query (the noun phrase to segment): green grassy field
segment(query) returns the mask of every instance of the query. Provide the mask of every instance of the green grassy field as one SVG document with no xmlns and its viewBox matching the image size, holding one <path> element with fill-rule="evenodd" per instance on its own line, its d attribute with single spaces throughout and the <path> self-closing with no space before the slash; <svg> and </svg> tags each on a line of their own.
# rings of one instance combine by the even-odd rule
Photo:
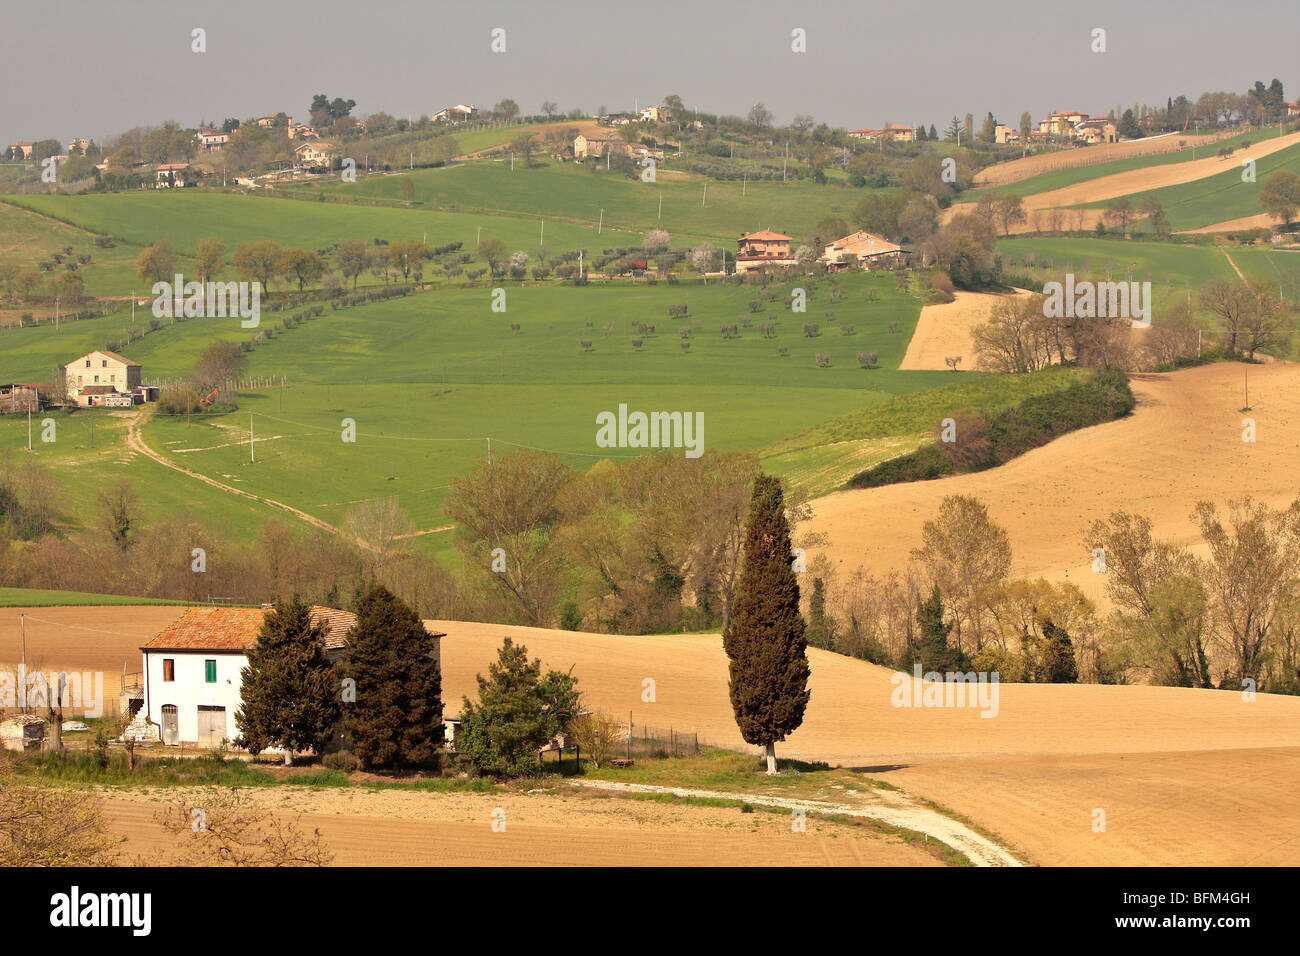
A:
<svg viewBox="0 0 1300 956">
<path fill-rule="evenodd" d="M 90 254 L 91 262 L 77 267 L 76 274 L 82 278 L 88 295 L 113 295 L 122 289 L 129 290 L 135 274 L 135 259 L 139 252 L 137 248 L 117 244 L 109 248 L 94 247 L 94 235 L 83 228 L 65 223 L 0 198 L 0 261 L 11 261 L 30 268 L 71 246 L 75 255 Z M 24 311 L 44 312 L 43 307 Z M 58 265 L 58 271 L 68 271 L 64 265 Z"/>
<path fill-rule="evenodd" d="M 268 518 L 292 519 L 279 509 L 228 493 L 179 474 L 146 457 L 132 452 L 126 445 L 126 422 L 129 412 L 81 409 L 75 412 L 48 411 L 32 420 L 32 457 L 51 472 L 58 486 L 55 502 L 58 526 L 70 530 L 92 528 L 98 519 L 100 494 L 121 479 L 135 486 L 141 512 L 145 525 L 166 517 L 184 517 L 222 528 L 236 537 L 249 539 Z M 28 435 L 26 416 L 0 415 L 0 455 L 10 455 L 10 464 L 21 466 L 26 455 Z M 54 442 L 41 441 L 46 418 L 54 422 Z"/>
<path fill-rule="evenodd" d="M 143 247 L 164 239 L 183 257 L 177 266 L 184 274 L 201 238 L 216 237 L 226 242 L 228 255 L 238 242 L 265 238 L 299 248 L 320 249 L 345 238 L 424 239 L 431 245 L 462 241 L 464 251 L 472 252 L 480 236 L 501 238 L 511 250 L 521 249 L 536 257 L 540 237 L 538 223 L 514 217 L 477 215 L 236 195 L 191 190 L 69 196 L 34 195 L 9 198 L 12 202 L 95 233 L 113 235 L 130 260 L 130 273 L 115 271 L 96 278 L 94 294 L 127 294 L 148 291 L 134 275 L 134 258 Z M 598 250 L 610 246 L 639 244 L 642 235 L 605 228 L 599 237 L 593 227 L 556 221 L 546 231 L 545 244 L 551 252 L 583 248 Z M 273 291 L 283 290 L 284 282 L 272 284 Z"/>
<path fill-rule="evenodd" d="M 245 392 L 236 413 L 181 419 L 153 416 L 143 429 L 147 443 L 170 460 L 236 488 L 284 502 L 334 524 L 359 500 L 396 494 L 421 531 L 441 526 L 446 485 L 486 453 L 489 436 L 498 455 L 520 445 L 555 450 L 574 468 L 645 452 L 597 447 L 595 415 L 627 403 L 630 410 L 702 412 L 705 448 L 753 451 L 830 419 L 950 379 L 952 373 L 896 371 L 922 306 L 918 297 L 899 291 L 892 275 L 857 275 L 802 281 L 810 293 L 807 313 L 792 313 L 785 299 L 793 284 L 771 287 L 772 302 L 754 287 L 686 282 L 677 286 L 621 281 L 575 288 L 551 283 L 506 287 L 506 313 L 491 311 L 491 289 L 447 289 L 324 314 L 258 344 L 250 354 L 247 375 L 288 380 L 289 388 Z M 89 445 L 91 412 L 55 413 L 58 442 L 35 445 L 36 456 L 54 467 L 61 483 L 61 521 L 73 527 L 93 519 L 104 483 L 125 477 L 150 490 L 145 503 L 150 518 L 179 509 L 246 539 L 277 509 L 205 485 L 125 449 L 125 414 L 96 410 L 95 449 Z M 213 338 L 245 339 L 237 321 L 195 319 L 163 326 L 124 350 L 144 366 L 146 380 L 183 376 Z M 13 330 L 5 365 L 31 377 L 112 329 L 121 316 L 53 330 L 50 326 Z M 0 447 L 16 451 L 26 446 L 26 420 L 11 416 L 0 421 Z M 879 367 L 863 370 L 855 357 L 866 350 L 878 353 Z M 357 442 L 342 442 L 342 419 L 356 420 Z M 431 534 L 421 541 L 433 550 L 445 548 L 445 535 Z M 249 462 L 249 415 L 257 438 L 255 464 Z M 667 315 L 668 306 L 685 303 L 690 311 L 684 319 Z M 737 324 L 740 337 L 723 339 L 722 324 Z M 803 323 L 818 322 L 821 334 L 805 337 Z M 642 336 L 635 322 L 655 323 L 656 332 Z M 681 349 L 683 327 L 691 328 L 689 352 Z M 759 326 L 776 325 L 776 338 L 765 338 Z M 830 368 L 818 367 L 817 353 L 831 356 Z M 263 315 L 263 331 L 277 316 Z"/>
<path fill-rule="evenodd" d="M 1157 316 L 1176 299 L 1193 296 L 1204 283 L 1219 279 L 1237 280 L 1234 262 L 1248 280 L 1280 285 L 1285 300 L 1293 302 L 1300 299 L 1300 252 L 1272 249 L 1265 245 L 1252 246 L 1158 242 L 1143 240 L 1049 237 L 1019 237 L 998 243 L 1008 273 L 1032 278 L 1039 289 L 1044 281 L 1060 281 L 1067 271 L 1079 277 L 1130 279 L 1151 282 Z"/>
<path fill-rule="evenodd" d="M 1191 182 L 1155 190 L 1154 195 L 1161 202 L 1169 216 L 1173 231 L 1185 231 L 1262 213 L 1258 198 L 1260 186 L 1272 174 L 1282 169 L 1300 174 L 1300 146 L 1294 146 L 1257 159 L 1254 182 L 1243 182 L 1243 169 L 1238 158 L 1224 160 L 1224 172 Z M 1145 219 L 1133 224 L 1131 231 L 1137 234 L 1149 232 L 1149 225 Z M 1137 193 L 1126 197 L 1136 206 L 1147 193 Z M 1088 208 L 1106 208 L 1113 200 L 1090 204 Z"/>
<path fill-rule="evenodd" d="M 1173 164 L 1207 157 L 1224 147 L 1239 148 L 1244 141 L 1258 142 L 1268 137 L 1277 135 L 1276 131 L 1256 130 L 1210 142 L 1208 135 L 1181 134 L 1176 137 L 1189 143 L 1186 149 L 1151 155 L 1130 157 L 1088 165 L 1054 170 L 1006 185 L 979 191 L 975 198 L 985 195 L 1015 195 L 1026 196 L 1046 192 L 1100 177 L 1136 169 Z M 1104 151 L 1107 146 L 1099 144 L 1085 149 Z"/>
<path fill-rule="evenodd" d="M 613 226 L 640 233 L 661 227 L 677 238 L 708 239 L 732 249 L 738 235 L 768 227 L 803 240 L 821 219 L 834 214 L 848 221 L 867 190 L 816 185 L 809 182 L 709 182 L 701 178 L 673 178 L 670 163 L 653 184 L 612 174 L 591 174 L 579 165 L 548 160 L 527 170 L 518 162 L 513 172 L 508 162 L 484 160 L 410 173 L 362 176 L 353 184 L 338 182 L 294 186 L 299 193 L 321 191 L 343 198 L 397 200 L 403 181 L 411 181 L 413 200 L 433 208 L 452 211 L 495 213 L 532 220 L 535 234 L 537 219 L 546 218 L 548 236 L 553 223 L 598 224 L 603 210 L 606 232 Z"/>
<path fill-rule="evenodd" d="M 127 596 L 98 594 L 70 591 L 12 588 L 0 588 L 0 607 L 96 606 L 131 605 L 182 605 L 188 602 Z"/>
</svg>

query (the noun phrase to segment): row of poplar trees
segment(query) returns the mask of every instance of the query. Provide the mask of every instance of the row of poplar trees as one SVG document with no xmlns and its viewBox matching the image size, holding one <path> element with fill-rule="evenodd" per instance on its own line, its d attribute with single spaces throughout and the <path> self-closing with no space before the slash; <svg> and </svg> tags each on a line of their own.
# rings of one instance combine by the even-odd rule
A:
<svg viewBox="0 0 1300 956">
<path fill-rule="evenodd" d="M 434 652 L 436 639 L 427 632 L 417 613 L 385 588 L 377 585 L 364 594 L 356 609 L 356 621 L 340 660 L 332 663 L 326 656 L 324 623 L 312 620 L 310 606 L 296 598 L 276 604 L 266 616 L 257 643 L 248 653 L 248 665 L 242 672 L 242 704 L 235 717 L 240 736 L 236 743 L 254 753 L 273 747 L 281 748 L 289 765 L 294 751 L 322 753 L 340 730 L 344 744 L 366 768 L 417 766 L 432 761 L 444 739 L 440 671 Z"/>
</svg>

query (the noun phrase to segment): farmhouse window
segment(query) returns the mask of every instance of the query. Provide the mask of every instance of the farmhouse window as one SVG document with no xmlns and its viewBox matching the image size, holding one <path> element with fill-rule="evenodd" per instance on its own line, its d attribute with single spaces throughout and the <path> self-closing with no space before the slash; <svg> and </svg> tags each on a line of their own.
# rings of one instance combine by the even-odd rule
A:
<svg viewBox="0 0 1300 956">
<path fill-rule="evenodd" d="M 170 682 L 174 681 L 174 659 L 163 659 L 163 678 L 164 682 Z"/>
<path fill-rule="evenodd" d="M 86 358 L 85 363 L 85 367 L 89 368 L 90 366 L 91 368 L 91 360 Z"/>
<path fill-rule="evenodd" d="M 217 663 L 215 659 L 205 660 L 205 681 L 208 683 L 217 683 L 217 678 L 216 669 Z"/>
</svg>

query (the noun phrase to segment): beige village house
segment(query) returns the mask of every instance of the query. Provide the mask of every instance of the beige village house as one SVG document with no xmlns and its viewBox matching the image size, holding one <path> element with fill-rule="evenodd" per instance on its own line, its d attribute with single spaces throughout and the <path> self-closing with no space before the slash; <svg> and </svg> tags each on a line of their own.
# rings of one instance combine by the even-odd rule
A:
<svg viewBox="0 0 1300 956">
<path fill-rule="evenodd" d="M 95 350 L 63 365 L 68 398 L 80 406 L 128 406 L 156 399 L 157 387 L 143 385 L 141 379 L 142 367 L 139 363 L 108 350 Z"/>
<path fill-rule="evenodd" d="M 339 154 L 339 150 L 328 142 L 316 140 L 305 142 L 294 149 L 296 164 L 301 167 L 316 167 L 329 166 Z"/>
<path fill-rule="evenodd" d="M 894 263 L 902 254 L 902 248 L 881 236 L 864 231 L 858 231 L 826 245 L 821 258 L 829 266 L 840 266 L 847 265 L 850 257 L 855 257 L 855 261 L 866 269 Z"/>
</svg>

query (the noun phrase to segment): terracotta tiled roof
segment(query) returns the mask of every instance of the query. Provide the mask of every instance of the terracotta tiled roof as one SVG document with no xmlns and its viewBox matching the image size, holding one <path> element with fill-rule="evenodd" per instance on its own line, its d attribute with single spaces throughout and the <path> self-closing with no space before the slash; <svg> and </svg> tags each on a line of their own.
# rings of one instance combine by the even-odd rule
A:
<svg viewBox="0 0 1300 956">
<path fill-rule="evenodd" d="M 792 237 L 767 230 L 764 230 L 741 236 L 741 240 L 776 241 L 789 241 Z"/>
<path fill-rule="evenodd" d="M 320 606 L 313 606 L 311 610 L 313 622 L 326 622 L 327 628 L 325 639 L 325 645 L 327 649 L 340 649 L 346 646 L 346 634 L 356 623 L 356 615 L 343 610 Z"/>
<path fill-rule="evenodd" d="M 142 650 L 206 650 L 240 652 L 255 646 L 264 619 L 270 610 L 258 608 L 195 607 L 190 609 L 143 646 Z M 319 606 L 312 606 L 312 620 L 328 624 L 325 642 L 326 649 L 338 649 L 346 646 L 346 634 L 356 621 L 355 615 L 343 610 Z"/>
</svg>

